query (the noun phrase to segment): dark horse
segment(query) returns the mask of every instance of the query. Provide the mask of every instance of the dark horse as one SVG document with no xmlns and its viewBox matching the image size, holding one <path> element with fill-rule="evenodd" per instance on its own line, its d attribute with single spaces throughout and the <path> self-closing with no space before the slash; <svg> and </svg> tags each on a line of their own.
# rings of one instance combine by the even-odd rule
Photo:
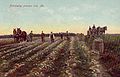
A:
<svg viewBox="0 0 120 77">
<path fill-rule="evenodd" d="M 21 39 L 22 41 L 26 41 L 27 39 L 27 35 L 26 31 L 22 31 L 21 35 Z"/>
<path fill-rule="evenodd" d="M 17 30 L 15 29 L 13 29 L 13 35 L 15 43 L 16 42 L 20 42 L 28 40 L 27 39 L 27 35 L 26 31 L 21 31 L 20 28 L 17 28 Z"/>
</svg>

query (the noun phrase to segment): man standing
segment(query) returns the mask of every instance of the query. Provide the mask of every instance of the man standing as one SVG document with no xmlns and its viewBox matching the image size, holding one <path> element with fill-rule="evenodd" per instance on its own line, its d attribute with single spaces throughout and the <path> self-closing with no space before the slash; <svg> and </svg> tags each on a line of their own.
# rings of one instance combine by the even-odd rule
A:
<svg viewBox="0 0 120 77">
<path fill-rule="evenodd" d="M 45 38 L 44 40 L 45 35 L 42 30 L 41 37 L 42 42 L 45 42 Z"/>
<path fill-rule="evenodd" d="M 14 42 L 17 42 L 17 37 L 16 36 L 17 32 L 16 29 L 13 29 L 13 34 Z"/>
<path fill-rule="evenodd" d="M 54 42 L 54 37 L 55 37 L 52 31 L 51 34 L 49 36 L 51 40 L 51 43 Z"/>
<path fill-rule="evenodd" d="M 31 31 L 29 35 L 31 43 L 33 40 L 33 31 Z"/>
<path fill-rule="evenodd" d="M 63 33 L 60 33 L 60 36 L 62 40 L 63 38 Z"/>
<path fill-rule="evenodd" d="M 66 39 L 69 40 L 70 40 L 68 31 L 66 31 Z"/>
</svg>

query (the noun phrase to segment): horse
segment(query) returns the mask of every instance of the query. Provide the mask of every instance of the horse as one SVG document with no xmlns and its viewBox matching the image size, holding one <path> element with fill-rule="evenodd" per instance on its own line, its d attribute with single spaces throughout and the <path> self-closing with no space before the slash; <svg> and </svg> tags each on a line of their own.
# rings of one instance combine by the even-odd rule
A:
<svg viewBox="0 0 120 77">
<path fill-rule="evenodd" d="M 20 28 L 17 28 L 17 33 L 16 34 L 17 38 L 17 42 L 20 42 L 22 39 L 21 34 L 22 36 L 22 32 Z"/>
<path fill-rule="evenodd" d="M 87 32 L 87 36 L 91 38 L 92 37 L 96 38 L 94 37 L 101 37 L 99 36 L 104 35 L 106 30 L 107 30 L 107 26 L 102 27 L 98 26 L 100 27 L 96 27 L 94 24 L 92 28 L 89 26 L 89 30 Z"/>
<path fill-rule="evenodd" d="M 26 41 L 27 39 L 27 35 L 26 31 L 22 31 L 21 34 L 21 41 Z"/>
</svg>

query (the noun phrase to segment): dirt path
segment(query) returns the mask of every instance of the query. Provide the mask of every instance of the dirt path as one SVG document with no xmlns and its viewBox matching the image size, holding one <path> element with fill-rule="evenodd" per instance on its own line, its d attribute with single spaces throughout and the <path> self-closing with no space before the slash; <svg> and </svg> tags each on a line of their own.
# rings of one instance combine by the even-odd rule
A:
<svg viewBox="0 0 120 77">
<path fill-rule="evenodd" d="M 102 65 L 99 60 L 99 52 L 98 51 L 90 50 L 89 49 L 85 44 L 86 43 L 82 42 L 80 43 L 84 46 L 82 46 L 85 50 L 88 55 L 89 55 L 90 61 L 90 68 L 88 68 L 92 70 L 92 76 L 95 77 L 111 77 L 106 71 L 106 70 Z"/>
</svg>

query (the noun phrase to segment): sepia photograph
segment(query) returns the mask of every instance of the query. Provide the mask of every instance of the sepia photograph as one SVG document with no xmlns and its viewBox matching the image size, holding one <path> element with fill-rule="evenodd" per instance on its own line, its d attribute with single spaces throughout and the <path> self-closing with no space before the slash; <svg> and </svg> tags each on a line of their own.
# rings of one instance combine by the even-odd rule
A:
<svg viewBox="0 0 120 77">
<path fill-rule="evenodd" d="M 0 0 L 0 77 L 120 77 L 120 0 Z"/>
</svg>

